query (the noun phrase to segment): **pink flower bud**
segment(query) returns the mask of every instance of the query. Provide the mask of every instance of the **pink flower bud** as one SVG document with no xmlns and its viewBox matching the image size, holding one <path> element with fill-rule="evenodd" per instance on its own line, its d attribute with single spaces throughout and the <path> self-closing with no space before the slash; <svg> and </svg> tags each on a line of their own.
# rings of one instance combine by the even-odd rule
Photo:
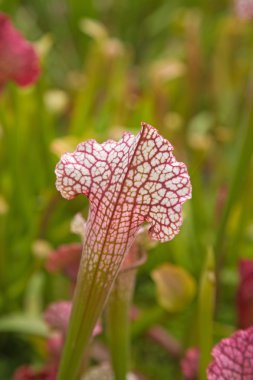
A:
<svg viewBox="0 0 253 380">
<path fill-rule="evenodd" d="M 243 259 L 245 260 L 240 260 L 239 265 L 239 284 L 237 294 L 237 305 L 238 323 L 240 328 L 245 328 L 249 327 L 253 325 L 253 260 L 247 259 Z"/>
<path fill-rule="evenodd" d="M 235 10 L 239 18 L 243 19 L 244 20 L 253 20 L 253 0 L 236 0 L 235 3 Z"/>
<path fill-rule="evenodd" d="M 75 281 L 77 276 L 78 271 L 82 252 L 82 244 L 78 243 L 72 243 L 68 244 L 62 245 L 54 251 L 50 252 L 50 253 L 46 262 L 46 267 L 49 272 L 53 272 L 62 271 L 73 280 Z"/>
<path fill-rule="evenodd" d="M 33 367 L 29 366 L 20 366 L 15 372 L 13 376 L 13 380 L 56 380 L 56 368 L 53 366 L 44 366 L 43 368 L 39 369 L 34 369 Z"/>
<path fill-rule="evenodd" d="M 197 380 L 198 378 L 199 355 L 199 349 L 195 347 L 191 347 L 186 351 L 185 355 L 181 361 L 181 369 L 185 380 Z"/>
</svg>

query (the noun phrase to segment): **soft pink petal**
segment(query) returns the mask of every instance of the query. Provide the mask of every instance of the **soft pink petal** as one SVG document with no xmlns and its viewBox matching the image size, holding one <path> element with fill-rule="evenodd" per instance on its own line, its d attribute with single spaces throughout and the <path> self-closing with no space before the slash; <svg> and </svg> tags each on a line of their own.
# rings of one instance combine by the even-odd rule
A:
<svg viewBox="0 0 253 380">
<path fill-rule="evenodd" d="M 4 14 L 0 12 L 0 89 L 8 80 L 12 80 L 21 86 L 26 86 L 36 81 L 40 73 L 40 66 L 38 58 L 32 45 L 22 36 L 20 32 L 15 29 L 8 17 Z"/>
<path fill-rule="evenodd" d="M 207 373 L 208 380 L 253 380 L 253 329 L 252 327 L 246 330 L 240 330 L 235 333 L 229 338 L 224 339 L 214 347 L 212 354 L 214 361 L 208 366 Z"/>
<path fill-rule="evenodd" d="M 62 333 L 60 332 L 54 332 L 53 334 L 52 332 L 47 340 L 47 349 L 51 363 L 59 363 L 63 346 L 64 344 L 64 337 Z"/>
<path fill-rule="evenodd" d="M 94 337 L 101 334 L 102 330 L 102 326 L 100 321 L 97 321 L 97 322 L 93 330 L 92 336 Z"/>
<path fill-rule="evenodd" d="M 62 271 L 73 280 L 75 281 L 77 276 L 81 256 L 82 252 L 82 244 L 78 243 L 72 243 L 70 244 L 66 244 L 59 247 L 54 251 L 50 252 L 46 262 L 46 267 L 49 272 L 53 272 Z"/>
<path fill-rule="evenodd" d="M 56 380 L 56 375 L 57 371 L 55 367 L 53 366 L 44 366 L 44 367 L 40 369 L 36 369 L 30 366 L 20 366 L 15 372 L 13 376 L 13 380 Z"/>
<path fill-rule="evenodd" d="M 185 380 L 197 380 L 198 376 L 199 355 L 199 349 L 195 347 L 191 347 L 186 351 L 185 355 L 181 361 L 180 366 L 181 364 L 181 369 Z"/>
<path fill-rule="evenodd" d="M 238 323 L 241 328 L 247 328 L 253 325 L 253 260 L 247 259 L 243 259 L 245 260 L 240 260 L 239 265 L 239 284 L 237 294 L 237 305 Z"/>
<path fill-rule="evenodd" d="M 49 326 L 54 329 L 61 331 L 65 333 L 66 332 L 70 316 L 72 304 L 68 301 L 58 301 L 60 302 L 56 302 L 49 305 L 44 314 L 44 319 Z"/>
<path fill-rule="evenodd" d="M 236 0 L 235 3 L 235 9 L 238 16 L 240 18 L 244 20 L 253 20 L 253 0 Z"/>
</svg>

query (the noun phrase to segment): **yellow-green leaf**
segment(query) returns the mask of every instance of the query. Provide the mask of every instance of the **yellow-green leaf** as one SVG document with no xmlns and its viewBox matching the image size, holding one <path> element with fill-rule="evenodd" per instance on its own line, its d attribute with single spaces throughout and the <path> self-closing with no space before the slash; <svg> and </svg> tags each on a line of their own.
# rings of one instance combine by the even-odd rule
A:
<svg viewBox="0 0 253 380">
<path fill-rule="evenodd" d="M 163 308 L 172 313 L 181 311 L 183 309 L 191 302 L 195 294 L 196 290 L 196 286 L 194 278 L 187 272 L 183 268 L 166 263 L 159 267 L 154 270 L 151 274 L 152 278 L 156 284 L 157 290 L 157 294 L 158 302 Z"/>
</svg>

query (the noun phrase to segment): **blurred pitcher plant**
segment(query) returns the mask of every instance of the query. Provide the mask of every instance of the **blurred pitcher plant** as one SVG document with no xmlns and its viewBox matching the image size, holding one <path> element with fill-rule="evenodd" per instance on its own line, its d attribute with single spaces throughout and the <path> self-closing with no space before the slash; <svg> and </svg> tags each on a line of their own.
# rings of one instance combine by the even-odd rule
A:
<svg viewBox="0 0 253 380">
<path fill-rule="evenodd" d="M 0 12 L 0 92 L 8 81 L 13 81 L 18 85 L 22 87 L 33 84 L 38 79 L 40 72 L 40 66 L 39 59 L 34 48 L 22 35 L 12 24 L 8 16 Z"/>
<path fill-rule="evenodd" d="M 79 144 L 75 152 L 64 154 L 56 167 L 56 186 L 64 198 L 69 200 L 80 194 L 85 195 L 90 200 L 90 208 L 85 230 L 82 256 L 74 296 L 71 316 L 58 375 L 58 380 L 67 380 L 75 379 L 79 372 L 83 353 L 87 349 L 96 321 L 101 313 L 124 260 L 132 245 L 141 226 L 146 222 L 150 225 L 149 232 L 151 238 L 165 242 L 170 240 L 177 234 L 182 223 L 182 204 L 191 197 L 191 186 L 189 176 L 185 164 L 176 161 L 172 153 L 173 149 L 172 145 L 160 135 L 156 129 L 146 123 L 142 123 L 142 129 L 136 137 L 130 133 L 125 133 L 120 141 L 109 140 L 102 144 L 92 140 Z"/>
</svg>

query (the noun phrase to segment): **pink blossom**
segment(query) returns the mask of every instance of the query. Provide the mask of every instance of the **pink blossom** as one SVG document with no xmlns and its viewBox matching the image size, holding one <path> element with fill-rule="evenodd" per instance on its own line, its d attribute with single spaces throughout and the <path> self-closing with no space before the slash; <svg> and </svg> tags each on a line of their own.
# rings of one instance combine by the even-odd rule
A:
<svg viewBox="0 0 253 380">
<path fill-rule="evenodd" d="M 13 380 L 55 380 L 59 362 L 61 355 L 65 337 L 70 317 L 71 310 L 72 306 L 71 302 L 67 301 L 59 301 L 49 305 L 44 314 L 44 319 L 47 324 L 55 331 L 51 334 L 47 340 L 47 345 L 49 356 L 49 362 L 39 369 L 36 369 L 31 366 L 25 365 L 18 368 L 14 373 Z M 102 329 L 100 322 L 98 322 L 95 327 L 93 332 L 93 336 L 100 334 Z"/>
<path fill-rule="evenodd" d="M 247 259 L 243 259 L 245 260 L 240 260 L 239 265 L 239 284 L 237 294 L 237 307 L 238 321 L 239 327 L 244 328 L 249 327 L 253 325 L 253 260 Z"/>
<path fill-rule="evenodd" d="M 44 313 L 44 319 L 47 324 L 52 328 L 60 331 L 64 333 L 66 332 L 70 316 L 71 310 L 71 302 L 67 301 L 59 301 L 61 302 L 56 302 L 49 305 Z"/>
<path fill-rule="evenodd" d="M 243 19 L 244 20 L 253 20 L 253 0 L 236 0 L 235 3 L 235 10 L 239 18 Z"/>
<path fill-rule="evenodd" d="M 143 249 L 139 241 L 137 239 L 132 245 L 130 249 L 125 256 L 121 265 L 120 269 L 120 273 L 125 272 L 130 270 L 134 270 L 141 266 L 145 262 L 147 257 L 146 254 L 146 250 Z M 137 236 L 143 235 L 144 237 L 144 233 L 141 229 L 139 235 Z"/>
<path fill-rule="evenodd" d="M 231 337 L 224 339 L 214 347 L 212 352 L 213 362 L 208 366 L 207 373 L 208 380 L 253 380 L 253 329 L 252 327 L 246 330 L 240 330 L 234 333 Z"/>
<path fill-rule="evenodd" d="M 197 380 L 198 376 L 199 355 L 199 349 L 195 347 L 191 347 L 186 351 L 185 355 L 181 361 L 181 369 L 185 380 Z"/>
<path fill-rule="evenodd" d="M 4 14 L 0 12 L 0 89 L 4 86 L 7 81 L 11 80 L 15 82 L 20 86 L 26 86 L 35 82 L 39 76 L 40 70 L 40 64 L 36 53 L 32 45 L 22 36 L 20 32 L 15 29 L 8 17 Z"/>
<path fill-rule="evenodd" d="M 31 366 L 20 366 L 15 372 L 13 376 L 13 380 L 55 380 L 56 378 L 56 368 L 52 366 L 44 366 L 44 367 L 40 369 L 36 369 Z"/>
<path fill-rule="evenodd" d="M 72 244 L 67 244 L 59 246 L 55 251 L 51 251 L 46 262 L 46 267 L 49 272 L 53 272 L 62 271 L 70 278 L 75 281 L 77 276 L 81 256 L 82 252 L 82 244 L 78 243 L 70 243 Z"/>
<path fill-rule="evenodd" d="M 62 333 L 56 331 L 56 332 L 51 333 L 50 335 L 47 339 L 47 351 L 50 358 L 50 362 L 58 364 L 60 360 L 62 349 L 62 348 L 64 344 L 64 337 Z"/>
<path fill-rule="evenodd" d="M 69 301 L 59 301 L 50 304 L 44 313 L 44 319 L 45 321 L 51 328 L 56 330 L 64 334 L 66 333 L 70 317 L 72 305 L 73 304 Z M 94 336 L 98 335 L 101 331 L 101 324 L 97 323 L 95 327 L 93 332 L 93 336 Z"/>
</svg>

